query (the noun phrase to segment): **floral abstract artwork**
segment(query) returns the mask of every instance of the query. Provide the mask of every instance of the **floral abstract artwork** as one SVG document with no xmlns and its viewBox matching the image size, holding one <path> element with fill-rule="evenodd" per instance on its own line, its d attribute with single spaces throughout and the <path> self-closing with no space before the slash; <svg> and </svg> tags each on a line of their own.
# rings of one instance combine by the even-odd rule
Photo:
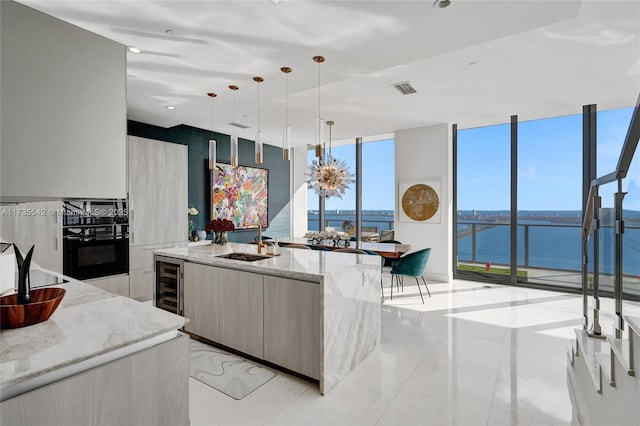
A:
<svg viewBox="0 0 640 426">
<path fill-rule="evenodd" d="M 233 222 L 235 229 L 243 229 L 248 228 L 247 224 L 260 223 L 264 229 L 268 224 L 268 170 L 264 169 L 245 166 L 232 167 L 228 164 L 217 163 L 215 168 L 212 172 L 211 181 L 212 219 L 227 219 Z"/>
</svg>

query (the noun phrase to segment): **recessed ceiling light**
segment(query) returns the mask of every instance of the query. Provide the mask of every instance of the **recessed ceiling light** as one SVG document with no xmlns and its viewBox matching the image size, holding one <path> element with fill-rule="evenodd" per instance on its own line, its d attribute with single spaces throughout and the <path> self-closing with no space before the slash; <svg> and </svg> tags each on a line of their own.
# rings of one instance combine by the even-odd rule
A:
<svg viewBox="0 0 640 426">
<path fill-rule="evenodd" d="M 170 29 L 166 29 L 165 32 L 167 35 L 171 35 L 171 36 L 175 35 L 175 31 Z"/>
<path fill-rule="evenodd" d="M 142 52 L 142 50 L 136 47 L 132 46 L 128 46 L 127 49 L 130 52 L 136 54 L 141 54 Z"/>
<path fill-rule="evenodd" d="M 437 4 L 440 8 L 445 8 L 449 6 L 451 2 L 449 1 L 451 0 L 435 0 L 434 5 L 433 3 L 434 8 Z"/>
<path fill-rule="evenodd" d="M 474 61 L 471 61 L 469 64 L 469 66 L 472 66 L 476 64 L 478 62 Z"/>
<path fill-rule="evenodd" d="M 175 110 L 175 107 L 173 106 L 166 106 L 167 109 L 171 110 Z"/>
</svg>

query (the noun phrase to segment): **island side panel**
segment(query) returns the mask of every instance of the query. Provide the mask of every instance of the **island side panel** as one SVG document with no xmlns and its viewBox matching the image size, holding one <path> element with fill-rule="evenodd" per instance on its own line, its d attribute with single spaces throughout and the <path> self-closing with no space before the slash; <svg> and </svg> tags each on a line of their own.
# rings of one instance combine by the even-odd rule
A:
<svg viewBox="0 0 640 426">
<path fill-rule="evenodd" d="M 322 343 L 320 394 L 326 394 L 344 378 L 381 343 L 381 330 L 380 283 L 381 273 L 379 265 L 369 263 L 356 265 L 352 268 L 334 273 L 330 271 L 325 274 L 321 287 Z"/>
<path fill-rule="evenodd" d="M 264 359 L 312 378 L 319 379 L 321 346 L 320 331 L 320 284 L 270 276 L 264 276 Z"/>
</svg>

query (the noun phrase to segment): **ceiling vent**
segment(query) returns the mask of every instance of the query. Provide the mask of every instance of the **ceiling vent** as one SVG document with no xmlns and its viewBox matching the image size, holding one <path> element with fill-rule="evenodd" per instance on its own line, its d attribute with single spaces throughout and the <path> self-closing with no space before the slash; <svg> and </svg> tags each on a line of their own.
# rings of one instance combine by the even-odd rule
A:
<svg viewBox="0 0 640 426">
<path fill-rule="evenodd" d="M 250 128 L 250 126 L 248 125 L 243 124 L 235 122 L 231 122 L 229 123 L 226 124 L 239 128 L 244 129 Z"/>
<path fill-rule="evenodd" d="M 413 86 L 407 81 L 408 82 L 404 82 L 393 84 L 392 86 L 396 88 L 401 94 L 406 95 L 417 93 L 417 92 Z"/>
</svg>

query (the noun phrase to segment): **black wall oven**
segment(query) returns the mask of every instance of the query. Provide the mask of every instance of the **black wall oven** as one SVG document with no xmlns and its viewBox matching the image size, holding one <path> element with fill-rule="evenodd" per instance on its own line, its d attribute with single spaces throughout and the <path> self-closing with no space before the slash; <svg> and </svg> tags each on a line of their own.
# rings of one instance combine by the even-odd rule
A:
<svg viewBox="0 0 640 426">
<path fill-rule="evenodd" d="M 64 210 L 63 229 L 63 274 L 80 280 L 129 273 L 129 229 L 127 204 L 126 200 L 68 200 L 63 203 Z"/>
</svg>

